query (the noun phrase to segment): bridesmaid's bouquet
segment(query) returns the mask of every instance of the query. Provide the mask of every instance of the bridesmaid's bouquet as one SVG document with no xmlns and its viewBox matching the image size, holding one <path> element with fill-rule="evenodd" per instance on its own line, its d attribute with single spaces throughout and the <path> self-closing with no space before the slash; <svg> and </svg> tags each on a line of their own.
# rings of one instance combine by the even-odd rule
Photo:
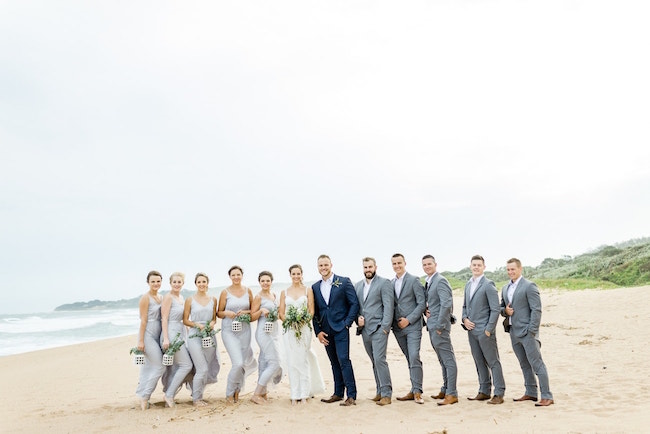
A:
<svg viewBox="0 0 650 434">
<path fill-rule="evenodd" d="M 277 321 L 278 317 L 278 311 L 277 307 L 268 312 L 266 315 L 266 320 L 264 324 L 264 331 L 267 333 L 272 333 L 275 327 L 275 322 Z"/>
<path fill-rule="evenodd" d="M 178 351 L 185 342 L 180 337 L 180 333 L 177 334 L 170 344 L 168 348 L 163 355 L 162 362 L 164 366 L 169 366 L 173 365 L 174 358 L 174 354 Z"/>
<path fill-rule="evenodd" d="M 277 307 L 269 311 L 269 312 L 266 316 L 266 321 L 269 322 L 274 322 L 278 320 L 278 311 Z"/>
<path fill-rule="evenodd" d="M 214 343 L 212 337 L 221 330 L 219 329 L 213 329 L 210 325 L 210 321 L 206 321 L 205 327 L 202 329 L 200 329 L 194 334 L 188 337 L 190 338 L 197 337 L 201 338 L 202 348 L 210 348 L 214 346 Z"/>
<path fill-rule="evenodd" d="M 134 364 L 137 365 L 144 365 L 145 363 L 145 353 L 141 350 L 136 347 L 134 347 L 130 349 L 130 355 L 134 355 Z"/>
<path fill-rule="evenodd" d="M 243 323 L 250 323 L 252 318 L 250 314 L 244 313 L 246 314 L 242 314 L 235 317 L 234 320 Z"/>
<path fill-rule="evenodd" d="M 221 329 L 213 329 L 210 325 L 210 321 L 206 321 L 205 327 L 203 329 L 199 329 L 196 333 L 188 337 L 191 338 L 197 337 L 202 338 L 208 338 L 213 336 L 217 334 L 220 330 Z"/>
<path fill-rule="evenodd" d="M 180 337 L 180 333 L 177 333 L 177 334 L 170 344 L 168 348 L 165 352 L 165 354 L 169 356 L 173 356 L 185 343 L 185 341 Z"/>
<path fill-rule="evenodd" d="M 296 339 L 301 339 L 303 326 L 307 325 L 311 331 L 312 329 L 311 321 L 313 316 L 309 312 L 306 306 L 299 308 L 292 305 L 287 308 L 286 316 L 282 324 L 285 334 L 290 329 L 294 331 Z"/>
</svg>

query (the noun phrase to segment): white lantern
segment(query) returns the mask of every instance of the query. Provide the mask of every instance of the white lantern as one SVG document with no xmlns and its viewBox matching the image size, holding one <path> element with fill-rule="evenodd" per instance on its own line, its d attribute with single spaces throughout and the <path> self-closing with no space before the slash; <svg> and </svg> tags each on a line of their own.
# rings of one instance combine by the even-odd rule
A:
<svg viewBox="0 0 650 434">
<path fill-rule="evenodd" d="M 169 366 L 173 365 L 174 357 L 173 355 L 163 354 L 162 363 L 165 366 Z"/>
</svg>

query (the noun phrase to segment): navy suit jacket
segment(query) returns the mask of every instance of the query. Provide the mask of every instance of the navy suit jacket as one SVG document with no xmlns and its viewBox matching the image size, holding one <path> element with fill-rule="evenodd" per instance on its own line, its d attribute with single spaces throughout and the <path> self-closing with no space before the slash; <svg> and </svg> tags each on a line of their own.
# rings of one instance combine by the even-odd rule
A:
<svg viewBox="0 0 650 434">
<path fill-rule="evenodd" d="M 328 334 L 332 332 L 339 332 L 351 326 L 357 318 L 360 305 L 353 285 L 350 278 L 334 275 L 330 294 L 329 303 L 326 303 L 320 289 L 321 279 L 312 285 L 312 289 L 314 294 L 314 316 L 313 321 L 314 331 L 317 336 L 322 331 Z"/>
</svg>

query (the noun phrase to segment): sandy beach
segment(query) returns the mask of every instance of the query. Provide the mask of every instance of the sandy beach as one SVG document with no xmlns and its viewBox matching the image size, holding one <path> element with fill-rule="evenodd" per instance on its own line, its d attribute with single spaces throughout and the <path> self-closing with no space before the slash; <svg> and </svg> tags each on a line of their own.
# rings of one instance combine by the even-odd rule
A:
<svg viewBox="0 0 650 434">
<path fill-rule="evenodd" d="M 219 343 L 223 363 L 218 383 L 207 387 L 205 396 L 210 405 L 204 408 L 193 408 L 188 390 L 184 389 L 178 394 L 176 408 L 165 408 L 160 384 L 151 398 L 152 407 L 145 412 L 136 407 L 134 393 L 138 378 L 138 367 L 134 366 L 128 351 L 135 343 L 136 335 L 90 343 L 9 356 L 0 357 L 0 377 L 3 390 L 0 407 L 0 432 L 14 433 L 57 432 L 234 432 L 313 432 L 362 433 L 385 432 L 436 433 L 495 432 L 647 432 L 650 425 L 650 381 L 647 374 L 650 357 L 650 342 L 645 331 L 649 320 L 650 286 L 612 290 L 562 291 L 542 291 L 544 306 L 541 331 L 542 353 L 549 371 L 555 405 L 541 409 L 528 402 L 518 403 L 511 401 L 524 393 L 523 378 L 508 337 L 499 323 L 497 338 L 507 387 L 504 404 L 496 406 L 467 401 L 466 397 L 475 395 L 478 389 L 477 378 L 465 331 L 457 324 L 452 327 L 452 338 L 458 364 L 458 387 L 460 402 L 452 406 L 439 407 L 430 395 L 437 393 L 441 384 L 441 371 L 427 334 L 423 335 L 421 355 L 424 367 L 424 405 L 393 400 L 393 404 L 382 408 L 369 400 L 375 389 L 370 362 L 363 348 L 360 337 L 352 336 L 351 355 L 358 386 L 357 406 L 348 408 L 320 402 L 320 398 L 332 394 L 332 379 L 326 352 L 314 338 L 312 345 L 318 355 L 327 390 L 310 403 L 291 407 L 287 377 L 269 393 L 272 402 L 264 406 L 253 404 L 250 399 L 257 375 L 250 376 L 239 403 L 228 406 L 225 401 L 225 385 L 230 363 L 220 338 Z M 410 389 L 407 364 L 392 336 L 388 345 L 394 397 L 404 395 Z M 459 317 L 462 304 L 460 294 L 455 293 L 455 312 Z"/>
</svg>

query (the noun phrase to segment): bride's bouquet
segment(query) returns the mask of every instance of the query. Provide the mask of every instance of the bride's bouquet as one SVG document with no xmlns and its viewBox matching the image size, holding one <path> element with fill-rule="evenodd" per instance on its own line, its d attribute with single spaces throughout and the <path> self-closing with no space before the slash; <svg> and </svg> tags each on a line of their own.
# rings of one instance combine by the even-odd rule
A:
<svg viewBox="0 0 650 434">
<path fill-rule="evenodd" d="M 294 331 L 296 339 L 300 339 L 302 335 L 302 329 L 306 324 L 312 331 L 311 319 L 312 321 L 312 316 L 309 312 L 306 306 L 299 308 L 292 305 L 287 308 L 286 316 L 282 324 L 285 334 L 290 329 Z"/>
</svg>

